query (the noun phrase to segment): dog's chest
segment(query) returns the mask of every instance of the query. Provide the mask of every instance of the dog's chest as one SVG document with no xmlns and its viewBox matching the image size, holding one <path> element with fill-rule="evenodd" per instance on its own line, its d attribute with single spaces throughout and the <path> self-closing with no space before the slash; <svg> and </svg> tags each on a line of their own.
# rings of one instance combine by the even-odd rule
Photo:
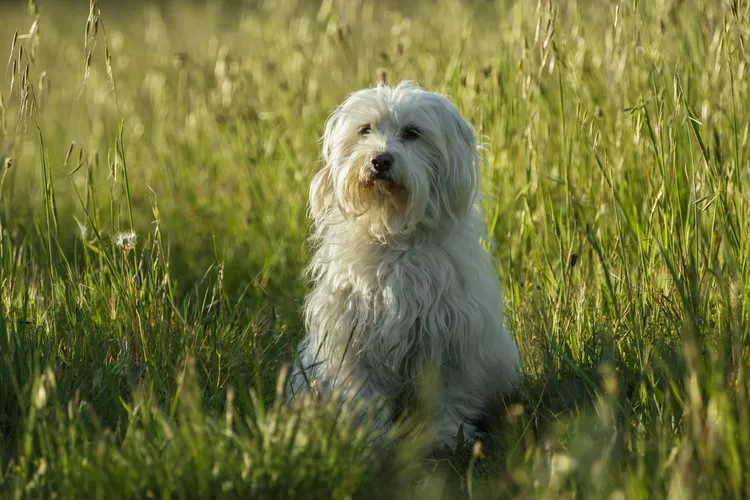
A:
<svg viewBox="0 0 750 500">
<path fill-rule="evenodd" d="M 354 263 L 344 274 L 348 277 L 337 287 L 339 295 L 334 301 L 345 306 L 341 312 L 342 327 L 352 334 L 353 352 L 360 360 L 371 366 L 384 378 L 392 378 L 384 383 L 392 383 L 415 375 L 426 363 L 441 364 L 449 357 L 454 331 L 466 324 L 465 311 L 460 310 L 462 287 L 453 262 L 446 253 L 439 250 L 384 253 L 371 260 Z"/>
<path fill-rule="evenodd" d="M 443 297 L 461 284 L 457 282 L 453 264 L 446 254 L 440 250 L 424 251 L 413 250 L 406 252 L 383 252 L 372 259 L 352 263 L 347 273 L 348 279 L 345 293 L 351 294 L 353 301 L 352 306 L 361 309 L 369 309 L 373 313 L 371 318 L 375 324 L 399 322 L 416 319 L 420 314 L 427 314 L 431 309 L 440 308 Z"/>
</svg>

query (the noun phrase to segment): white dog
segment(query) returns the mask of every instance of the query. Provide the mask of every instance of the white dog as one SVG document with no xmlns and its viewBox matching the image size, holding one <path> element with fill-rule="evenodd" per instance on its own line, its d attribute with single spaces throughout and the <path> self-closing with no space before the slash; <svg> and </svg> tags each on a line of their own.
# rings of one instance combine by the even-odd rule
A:
<svg viewBox="0 0 750 500">
<path fill-rule="evenodd" d="M 307 390 L 309 381 L 316 381 L 317 392 L 324 397 L 335 390 L 345 398 L 360 397 L 379 404 L 383 410 L 375 422 L 384 429 L 417 398 L 422 371 L 435 367 L 440 378 L 433 423 L 439 444 L 451 444 L 462 426 L 465 438 L 474 439 L 477 433 L 475 424 L 498 392 L 510 392 L 520 381 L 520 356 L 513 338 L 505 328 L 501 292 L 491 256 L 481 246 L 487 228 L 476 206 L 479 181 L 479 158 L 474 130 L 446 97 L 425 91 L 407 81 L 395 87 L 381 86 L 353 93 L 328 119 L 323 140 L 323 167 L 315 176 L 309 191 L 314 253 L 308 269 L 313 288 L 305 303 L 306 336 L 299 347 L 299 359 L 289 379 L 290 398 Z"/>
</svg>

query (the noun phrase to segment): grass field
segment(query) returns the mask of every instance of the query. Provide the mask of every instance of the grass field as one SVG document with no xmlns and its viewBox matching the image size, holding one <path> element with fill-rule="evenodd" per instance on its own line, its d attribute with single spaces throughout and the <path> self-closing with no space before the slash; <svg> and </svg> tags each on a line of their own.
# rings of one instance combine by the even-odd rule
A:
<svg viewBox="0 0 750 500">
<path fill-rule="evenodd" d="M 743 0 L 675 0 L 539 3 L 519 1 L 422 3 L 361 1 L 188 2 L 84 4 L 40 1 L 0 4 L 0 37 L 8 55 L 0 96 L 0 497 L 123 498 L 624 498 L 750 498 L 750 164 L 747 141 L 750 124 L 750 3 Z M 324 118 L 349 92 L 380 81 L 411 79 L 450 96 L 488 144 L 482 189 L 510 325 L 525 359 L 525 386 L 498 421 L 497 441 L 480 453 L 461 447 L 423 458 L 408 439 L 389 450 L 368 449 L 366 431 L 309 402 L 290 409 L 278 396 L 279 373 L 302 334 L 307 186 L 316 167 Z"/>
</svg>

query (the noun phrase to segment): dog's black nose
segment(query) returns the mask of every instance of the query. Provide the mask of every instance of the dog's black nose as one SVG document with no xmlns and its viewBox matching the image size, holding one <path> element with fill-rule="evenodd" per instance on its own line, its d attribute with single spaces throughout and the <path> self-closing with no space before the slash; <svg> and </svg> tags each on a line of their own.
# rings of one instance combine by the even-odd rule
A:
<svg viewBox="0 0 750 500">
<path fill-rule="evenodd" d="M 385 152 L 381 152 L 374 157 L 371 161 L 374 169 L 379 172 L 383 172 L 388 171 L 392 167 L 393 161 L 393 157 L 391 153 Z"/>
</svg>

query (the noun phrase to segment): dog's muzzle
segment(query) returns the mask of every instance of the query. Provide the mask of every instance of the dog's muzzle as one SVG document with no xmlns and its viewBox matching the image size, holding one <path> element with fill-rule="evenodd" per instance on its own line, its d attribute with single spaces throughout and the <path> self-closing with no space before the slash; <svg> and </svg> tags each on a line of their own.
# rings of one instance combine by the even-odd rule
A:
<svg viewBox="0 0 750 500">
<path fill-rule="evenodd" d="M 371 179 L 376 180 L 387 180 L 391 179 L 391 168 L 393 164 L 393 157 L 391 153 L 385 152 L 381 152 L 371 159 L 372 172 Z"/>
</svg>

